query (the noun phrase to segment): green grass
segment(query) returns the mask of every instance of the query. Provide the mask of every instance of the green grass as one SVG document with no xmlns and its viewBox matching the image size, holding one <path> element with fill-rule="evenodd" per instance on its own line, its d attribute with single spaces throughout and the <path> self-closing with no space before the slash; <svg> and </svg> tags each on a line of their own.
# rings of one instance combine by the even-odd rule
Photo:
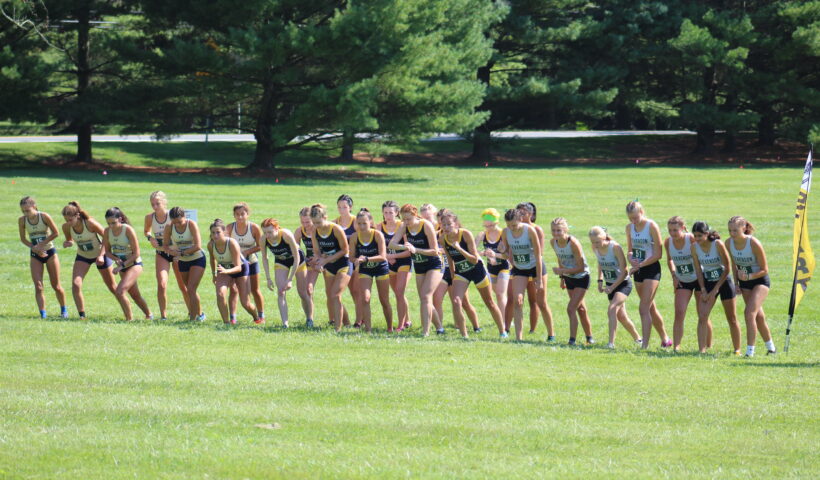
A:
<svg viewBox="0 0 820 480">
<path fill-rule="evenodd" d="M 450 207 L 460 214 L 466 227 L 478 232 L 480 211 L 489 205 L 502 209 L 527 198 L 538 204 L 541 225 L 558 215 L 566 217 L 592 257 L 584 232 L 593 224 L 605 225 L 622 242 L 626 202 L 638 196 L 659 224 L 674 215 L 707 220 L 723 232 L 727 218 L 739 213 L 752 220 L 768 253 L 773 287 L 765 306 L 777 345 L 782 349 L 789 291 L 792 217 L 801 168 L 544 167 L 512 168 L 338 165 L 315 153 L 285 161 L 287 166 L 317 170 L 317 177 L 299 176 L 282 180 L 203 176 L 74 171 L 24 167 L 0 169 L 3 235 L 0 240 L 0 434 L 0 478 L 174 478 L 345 477 L 349 478 L 554 477 L 816 477 L 816 446 L 820 443 L 818 287 L 812 284 L 796 316 L 790 353 L 748 360 L 729 356 L 730 342 L 721 311 L 714 311 L 715 349 L 711 355 L 696 355 L 694 310 L 688 315 L 683 355 L 661 351 L 654 333 L 650 352 L 636 351 L 619 330 L 620 349 L 614 353 L 598 347 L 579 350 L 546 344 L 543 326 L 522 344 L 497 340 L 485 309 L 478 307 L 486 331 L 463 342 L 451 328 L 446 338 L 419 338 L 417 330 L 397 337 L 387 335 L 376 306 L 376 334 L 278 329 L 274 292 L 265 292 L 269 327 L 258 329 L 241 316 L 241 327 L 225 330 L 219 322 L 212 287 L 205 281 L 200 290 L 210 320 L 204 325 L 188 325 L 179 293 L 170 291 L 172 320 L 164 325 L 142 321 L 123 325 L 119 308 L 92 270 L 85 281 L 88 322 L 37 320 L 25 249 L 16 238 L 17 203 L 22 195 L 35 195 L 42 210 L 56 216 L 68 200 L 76 199 L 98 219 L 114 204 L 136 220 L 149 211 L 148 194 L 157 188 L 166 191 L 172 204 L 199 209 L 200 224 L 216 217 L 230 218 L 230 205 L 243 199 L 251 204 L 255 222 L 270 215 L 295 228 L 299 207 L 316 201 L 331 205 L 340 193 L 351 193 L 357 205 L 376 209 L 385 199 Z M 115 145 L 94 145 L 97 153 L 122 151 L 146 163 L 232 165 L 247 145 Z M 566 297 L 551 276 L 549 296 L 560 341 L 567 338 Z M 605 296 L 590 292 L 587 298 L 596 338 L 606 339 Z M 665 272 L 657 302 L 671 331 L 673 290 Z M 144 254 L 146 269 L 139 284 L 150 305 L 156 306 L 152 255 Z M 62 284 L 69 291 L 73 250 L 61 250 Z M 363 180 L 319 174 L 346 168 L 366 171 Z M 304 322 L 295 292 L 290 296 L 292 326 Z M 317 291 L 317 324 L 325 324 L 323 285 Z M 0 159 L 19 158 L 20 146 L 0 146 Z M 71 146 L 25 146 L 33 156 Z M 413 288 L 408 296 L 416 326 L 419 304 Z M 627 303 L 633 320 L 637 320 L 637 296 Z M 46 296 L 51 313 L 57 312 L 51 291 Z M 275 430 L 255 427 L 275 423 Z"/>
</svg>

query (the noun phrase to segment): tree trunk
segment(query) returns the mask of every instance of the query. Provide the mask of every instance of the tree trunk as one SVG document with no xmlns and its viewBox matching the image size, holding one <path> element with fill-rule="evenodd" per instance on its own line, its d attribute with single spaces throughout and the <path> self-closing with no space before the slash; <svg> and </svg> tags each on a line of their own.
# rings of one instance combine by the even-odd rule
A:
<svg viewBox="0 0 820 480">
<path fill-rule="evenodd" d="M 260 110 L 256 122 L 256 127 L 254 133 L 256 144 L 253 161 L 245 168 L 256 170 L 271 170 L 275 168 L 274 159 L 275 155 L 280 151 L 274 148 L 272 131 L 274 114 L 274 87 L 269 81 L 265 86 L 262 99 L 260 103 Z"/>
<path fill-rule="evenodd" d="M 615 130 L 628 130 L 632 128 L 632 124 L 630 111 L 625 104 L 620 94 L 616 102 L 615 111 Z"/>
<path fill-rule="evenodd" d="M 736 151 L 737 141 L 737 132 L 733 123 L 731 123 L 726 129 L 724 136 L 724 142 L 721 151 L 723 153 L 733 153 Z M 737 94 L 731 91 L 727 96 L 722 108 L 725 111 L 733 114 L 737 114 Z"/>
<path fill-rule="evenodd" d="M 489 117 L 486 122 L 474 129 L 472 142 L 473 146 L 472 153 L 469 160 L 479 162 L 487 162 L 492 159 L 491 144 L 491 136 L 492 130 L 490 124 L 491 119 Z M 482 82 L 485 86 L 489 87 L 492 64 L 487 65 L 479 68 L 477 74 L 477 79 Z"/>
<path fill-rule="evenodd" d="M 248 169 L 259 170 L 271 170 L 275 168 L 274 159 L 276 152 L 273 147 L 273 143 L 269 128 L 264 130 L 258 128 L 254 135 L 256 140 L 256 146 L 253 160 L 247 167 Z"/>
<path fill-rule="evenodd" d="M 774 116 L 771 111 L 767 109 L 767 111 L 763 112 L 758 123 L 758 146 L 774 146 L 776 139 Z"/>
<path fill-rule="evenodd" d="M 348 130 L 343 130 L 343 139 L 340 160 L 347 162 L 352 162 L 354 159 L 354 155 L 355 135 L 352 131 Z"/>
<path fill-rule="evenodd" d="M 697 126 L 696 148 L 693 153 L 708 155 L 714 154 L 715 127 L 713 118 L 700 118 L 701 122 Z M 704 68 L 702 80 L 705 93 L 702 102 L 705 105 L 714 107 L 716 105 L 717 83 L 716 72 L 714 67 Z"/>
<path fill-rule="evenodd" d="M 473 145 L 472 153 L 470 159 L 477 162 L 487 162 L 492 159 L 491 142 L 491 133 L 489 129 L 485 129 L 484 126 L 480 126 L 474 130 L 472 143 Z"/>
<path fill-rule="evenodd" d="M 714 146 L 715 130 L 713 125 L 701 125 L 697 127 L 696 147 L 693 153 L 708 155 L 714 154 L 715 151 Z"/>
<path fill-rule="evenodd" d="M 77 27 L 77 103 L 80 112 L 79 117 L 74 119 L 77 132 L 77 153 L 75 161 L 83 163 L 89 163 L 93 162 L 91 140 L 92 126 L 87 116 L 87 110 L 86 101 L 91 78 L 91 72 L 89 64 L 90 34 L 90 11 L 88 5 L 84 4 L 75 13 L 78 22 Z"/>
</svg>

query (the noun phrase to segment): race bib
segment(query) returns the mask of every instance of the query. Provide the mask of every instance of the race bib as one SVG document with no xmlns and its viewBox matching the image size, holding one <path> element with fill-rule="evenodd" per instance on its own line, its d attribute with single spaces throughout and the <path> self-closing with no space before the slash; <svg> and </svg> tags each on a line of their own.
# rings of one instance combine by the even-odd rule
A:
<svg viewBox="0 0 820 480">
<path fill-rule="evenodd" d="M 686 264 L 682 265 L 676 265 L 676 270 L 679 275 L 690 275 L 694 273 L 693 266 L 692 264 Z"/>
<path fill-rule="evenodd" d="M 463 273 L 472 269 L 475 266 L 465 259 L 461 261 L 455 263 L 455 268 L 457 273 Z"/>
<path fill-rule="evenodd" d="M 84 242 L 78 244 L 78 249 L 85 252 L 92 251 L 94 246 L 92 242 Z"/>
<path fill-rule="evenodd" d="M 633 249 L 633 257 L 639 260 L 645 260 L 646 258 L 646 251 L 642 249 Z"/>
<path fill-rule="evenodd" d="M 235 267 L 236 266 L 232 263 L 227 263 L 223 264 L 220 265 L 222 265 L 224 269 L 231 269 Z"/>
<path fill-rule="evenodd" d="M 605 280 L 609 283 L 610 283 L 615 280 L 617 276 L 615 271 L 607 270 L 603 270 L 603 275 Z"/>
<path fill-rule="evenodd" d="M 719 269 L 711 271 L 705 273 L 706 280 L 709 281 L 714 281 L 712 282 L 719 280 L 723 272 L 723 268 L 719 268 Z"/>
<path fill-rule="evenodd" d="M 737 268 L 738 270 L 746 273 L 747 274 L 751 274 L 753 273 L 752 268 L 752 266 L 744 265 L 738 265 Z"/>
<path fill-rule="evenodd" d="M 156 241 L 158 246 L 161 247 L 163 246 L 163 240 L 162 238 L 154 237 Z"/>
<path fill-rule="evenodd" d="M 124 262 L 127 260 L 128 256 L 124 254 L 115 254 L 120 260 Z"/>
<path fill-rule="evenodd" d="M 412 254 L 412 258 L 413 262 L 417 263 L 421 263 L 426 262 L 427 258 L 426 256 L 417 253 L 413 253 L 415 254 Z"/>
<path fill-rule="evenodd" d="M 365 268 L 372 269 L 378 267 L 380 264 L 380 262 L 371 262 L 369 261 L 365 263 Z"/>
<path fill-rule="evenodd" d="M 30 237 L 30 240 L 33 245 L 36 245 L 44 241 L 46 237 L 44 236 L 37 236 L 33 237 Z"/>
<path fill-rule="evenodd" d="M 530 254 L 528 253 L 526 254 L 515 254 L 514 253 L 513 258 L 516 264 L 523 265 L 528 264 L 530 261 Z"/>
</svg>

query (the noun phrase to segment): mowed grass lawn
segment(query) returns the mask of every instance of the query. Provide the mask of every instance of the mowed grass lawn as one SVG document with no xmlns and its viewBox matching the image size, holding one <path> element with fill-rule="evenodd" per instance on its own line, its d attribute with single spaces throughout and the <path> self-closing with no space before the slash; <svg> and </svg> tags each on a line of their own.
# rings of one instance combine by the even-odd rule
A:
<svg viewBox="0 0 820 480">
<path fill-rule="evenodd" d="M 415 326 L 409 333 L 388 336 L 377 302 L 373 311 L 377 332 L 370 336 L 350 329 L 337 336 L 327 326 L 323 283 L 316 293 L 318 330 L 279 329 L 274 292 L 266 291 L 267 328 L 255 327 L 240 310 L 240 327 L 225 329 L 220 322 L 212 286 L 205 280 L 200 289 L 209 320 L 204 324 L 189 325 L 179 293 L 172 287 L 170 322 L 121 322 L 121 311 L 92 268 L 85 282 L 88 321 L 78 321 L 70 294 L 70 273 L 75 249 L 60 250 L 62 284 L 68 293 L 71 320 L 38 320 L 25 249 L 17 239 L 18 200 L 26 194 L 37 198 L 40 208 L 56 217 L 68 200 L 77 200 L 102 222 L 105 208 L 119 205 L 137 224 L 149 210 L 148 194 L 163 189 L 173 205 L 197 209 L 202 227 L 215 217 L 230 219 L 234 202 L 248 201 L 255 222 L 272 215 L 290 229 L 298 225 L 298 208 L 318 201 L 330 205 L 344 192 L 376 212 L 384 200 L 451 207 L 474 232 L 480 231 L 480 211 L 489 205 L 502 210 L 526 199 L 536 203 L 542 226 L 558 215 L 568 218 L 594 267 L 586 231 L 593 225 L 606 225 L 618 241 L 624 242 L 625 204 L 637 196 L 663 228 L 670 215 L 682 215 L 689 224 L 703 218 L 724 233 L 726 219 L 739 213 L 754 223 L 768 254 L 773 287 L 765 306 L 777 346 L 782 350 L 791 277 L 792 219 L 802 165 L 777 168 L 595 167 L 525 168 L 340 165 L 314 154 L 300 156 L 286 165 L 341 172 L 280 180 L 198 176 L 12 168 L 0 170 L 3 234 L 0 238 L 0 478 L 346 478 L 557 477 L 682 478 L 817 477 L 819 440 L 820 286 L 812 284 L 795 320 L 790 353 L 746 359 L 732 356 L 728 330 L 720 307 L 713 312 L 715 347 L 711 355 L 697 355 L 694 308 L 687 317 L 684 353 L 675 355 L 661 348 L 654 332 L 650 351 L 639 352 L 621 328 L 618 351 L 606 351 L 606 297 L 591 290 L 587 298 L 598 346 L 578 349 L 567 348 L 566 294 L 551 275 L 549 294 L 559 341 L 548 345 L 543 325 L 523 343 L 500 341 L 476 291 L 470 292 L 486 330 L 467 341 L 459 339 L 447 307 L 448 335 L 424 339 L 418 333 L 418 301 L 414 286 L 408 294 Z M 221 148 L 248 155 L 251 145 L 174 147 L 182 164 L 200 155 L 204 163 L 220 164 Z M 156 312 L 153 256 L 144 243 L 141 290 Z M 666 267 L 657 302 L 671 334 L 673 292 Z M 96 149 L 99 154 L 123 159 L 133 147 L 122 145 Z M 290 295 L 291 326 L 305 322 L 294 290 Z M 38 147 L 2 146 L 5 161 Z M 810 218 L 816 248 L 820 248 L 817 213 Z M 627 302 L 632 319 L 638 323 L 636 294 Z M 343 171 L 365 171 L 359 180 L 344 180 Z M 46 295 L 50 314 L 58 313 L 51 290 Z M 556 265 L 553 252 L 545 254 L 549 267 Z"/>
</svg>

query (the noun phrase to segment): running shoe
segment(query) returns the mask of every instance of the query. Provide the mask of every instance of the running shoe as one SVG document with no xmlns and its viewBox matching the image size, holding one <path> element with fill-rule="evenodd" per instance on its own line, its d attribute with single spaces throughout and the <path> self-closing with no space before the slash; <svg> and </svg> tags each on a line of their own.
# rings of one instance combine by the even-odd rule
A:
<svg viewBox="0 0 820 480">
<path fill-rule="evenodd" d="M 614 343 L 608 343 L 606 346 L 607 349 L 613 349 L 614 351 L 615 347 Z"/>
<path fill-rule="evenodd" d="M 305 324 L 306 328 L 314 328 L 314 324 L 312 319 L 307 319 Z"/>
<path fill-rule="evenodd" d="M 203 312 L 196 317 L 196 321 L 201 323 L 205 321 L 206 319 L 206 314 Z"/>
<path fill-rule="evenodd" d="M 507 332 L 503 332 L 500 334 L 500 338 L 508 338 L 509 336 Z"/>
<path fill-rule="evenodd" d="M 264 325 L 265 323 L 265 319 L 263 318 L 258 318 L 254 320 L 254 323 L 258 325 Z"/>
<path fill-rule="evenodd" d="M 445 334 L 445 329 L 443 328 L 439 329 L 437 329 L 436 332 L 437 335 L 441 335 Z"/>
<path fill-rule="evenodd" d="M 283 321 L 282 323 L 282 327 L 286 329 L 290 327 L 289 326 L 288 322 Z"/>
<path fill-rule="evenodd" d="M 664 341 L 663 340 L 660 347 L 667 348 L 672 346 L 672 340 L 669 338 L 668 338 Z"/>
<path fill-rule="evenodd" d="M 480 327 L 475 327 L 474 329 L 474 333 L 480 333 L 482 330 L 482 328 Z"/>
<path fill-rule="evenodd" d="M 568 346 L 576 346 L 576 340 L 572 339 L 570 339 L 567 343 Z"/>
<path fill-rule="evenodd" d="M 777 353 L 776 350 L 767 350 L 767 355 L 775 355 Z"/>
<path fill-rule="evenodd" d="M 555 340 L 555 336 L 553 335 L 549 335 L 547 338 L 547 342 L 554 342 Z M 533 333 L 533 331 L 529 332 L 532 333 Z"/>
<path fill-rule="evenodd" d="M 230 321 L 230 325 L 237 325 L 237 319 L 235 318 L 231 318 Z"/>
<path fill-rule="evenodd" d="M 633 341 L 638 345 L 642 345 L 642 339 L 640 338 L 636 339 Z"/>
</svg>

